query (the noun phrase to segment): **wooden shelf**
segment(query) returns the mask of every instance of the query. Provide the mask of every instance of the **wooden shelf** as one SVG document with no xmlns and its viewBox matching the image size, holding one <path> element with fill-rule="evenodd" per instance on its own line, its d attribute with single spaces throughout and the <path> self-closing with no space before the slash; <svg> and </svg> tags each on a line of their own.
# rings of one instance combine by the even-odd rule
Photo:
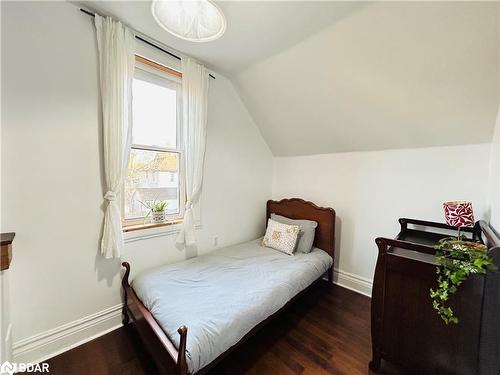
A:
<svg viewBox="0 0 500 375">
<path fill-rule="evenodd" d="M 12 258 L 12 242 L 15 236 L 15 233 L 12 232 L 8 233 L 0 233 L 0 271 L 7 270 L 10 266 Z"/>
</svg>

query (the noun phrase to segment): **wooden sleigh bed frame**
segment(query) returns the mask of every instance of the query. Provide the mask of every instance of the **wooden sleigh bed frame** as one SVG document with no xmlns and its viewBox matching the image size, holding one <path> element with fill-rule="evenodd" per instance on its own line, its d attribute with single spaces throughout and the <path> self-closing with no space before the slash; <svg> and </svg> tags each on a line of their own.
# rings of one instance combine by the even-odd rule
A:
<svg viewBox="0 0 500 375">
<path fill-rule="evenodd" d="M 167 374 L 184 375 L 188 374 L 188 368 L 186 358 L 186 348 L 188 327 L 182 326 L 177 329 L 180 336 L 178 348 L 165 333 L 153 316 L 137 297 L 129 282 L 130 264 L 124 261 L 122 265 L 126 268 L 122 280 L 122 284 L 124 292 L 123 325 L 133 322 L 138 333 L 147 349 L 152 356 L 159 372 Z M 318 225 L 313 246 L 324 250 L 334 259 L 335 211 L 331 208 L 318 207 L 313 203 L 297 198 L 291 198 L 278 201 L 268 200 L 266 214 L 268 219 L 273 213 L 293 219 L 304 219 L 316 221 Z M 259 330 L 272 320 L 300 296 L 306 292 L 323 277 L 322 276 L 307 288 L 298 294 L 274 314 L 270 316 L 256 326 L 243 337 L 240 341 L 203 368 L 196 372 L 196 374 L 203 374 L 207 372 Z M 333 265 L 327 272 L 328 281 L 333 282 Z M 183 303 L 178 300 L 171 303 Z"/>
</svg>

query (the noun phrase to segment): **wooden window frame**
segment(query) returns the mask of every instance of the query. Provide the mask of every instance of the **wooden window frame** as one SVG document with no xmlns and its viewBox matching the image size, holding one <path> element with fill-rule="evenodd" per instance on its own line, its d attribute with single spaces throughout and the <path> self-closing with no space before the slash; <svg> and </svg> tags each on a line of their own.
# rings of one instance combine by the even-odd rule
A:
<svg viewBox="0 0 500 375">
<path fill-rule="evenodd" d="M 135 54 L 135 58 L 136 62 L 144 64 L 168 74 L 175 76 L 179 78 L 182 78 L 182 72 L 176 70 L 166 66 L 153 61 L 140 55 Z"/>
<path fill-rule="evenodd" d="M 122 219 L 122 228 L 123 232 L 128 232 L 174 225 L 182 223 L 183 219 L 185 202 L 185 183 L 183 177 L 185 173 L 183 166 L 184 157 L 184 153 L 181 146 L 182 142 L 182 124 L 179 117 L 177 124 L 177 146 L 175 149 L 171 148 L 156 147 L 136 144 L 131 144 L 131 149 L 137 149 L 161 152 L 177 153 L 179 164 L 179 190 L 180 188 L 179 214 L 163 223 L 152 223 L 145 222 L 146 218 L 140 218 Z M 139 55 L 135 54 L 136 65 L 136 69 L 141 67 L 151 68 L 146 70 L 146 72 L 156 74 L 161 78 L 172 79 L 177 82 L 182 79 L 182 73 L 176 70 Z M 125 205 L 124 194 L 122 194 L 122 213 L 123 215 Z M 180 104 L 180 100 L 178 100 L 178 115 L 181 115 Z M 158 74 L 160 72 L 165 74 Z"/>
</svg>

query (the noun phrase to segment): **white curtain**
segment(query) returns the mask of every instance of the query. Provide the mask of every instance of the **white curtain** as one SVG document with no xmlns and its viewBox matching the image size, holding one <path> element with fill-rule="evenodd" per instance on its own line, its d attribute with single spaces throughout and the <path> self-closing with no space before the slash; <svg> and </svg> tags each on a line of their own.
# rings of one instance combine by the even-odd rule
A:
<svg viewBox="0 0 500 375">
<path fill-rule="evenodd" d="M 100 86 L 102 105 L 104 169 L 105 174 L 106 190 L 104 198 L 107 203 L 106 208 L 101 246 L 101 254 L 106 258 L 120 257 L 123 246 L 123 240 L 120 203 L 118 199 L 125 174 L 130 150 L 132 122 L 132 86 L 135 60 L 134 51 L 134 34 L 126 27 L 112 18 L 95 15 L 95 22 L 97 37 L 100 78 Z"/>
<path fill-rule="evenodd" d="M 494 134 L 491 146 L 490 162 L 489 181 L 488 203 L 490 210 L 490 223 L 500 234 L 500 107 L 499 110 L 495 126 Z"/>
<path fill-rule="evenodd" d="M 193 206 L 197 204 L 199 200 L 202 186 L 206 138 L 206 133 L 208 98 L 209 74 L 206 68 L 192 59 L 187 58 L 182 60 L 182 114 L 184 153 L 185 167 L 186 204 L 182 229 L 177 238 L 177 243 L 188 245 L 192 245 L 196 243 L 194 221 Z"/>
</svg>

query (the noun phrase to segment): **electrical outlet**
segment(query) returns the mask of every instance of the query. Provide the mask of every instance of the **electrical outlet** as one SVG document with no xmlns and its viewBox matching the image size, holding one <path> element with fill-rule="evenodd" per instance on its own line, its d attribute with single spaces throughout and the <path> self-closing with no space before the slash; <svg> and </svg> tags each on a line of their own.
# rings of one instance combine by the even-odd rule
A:
<svg viewBox="0 0 500 375">
<path fill-rule="evenodd" d="M 213 246 L 216 246 L 214 247 L 218 246 L 218 236 L 214 236 L 213 239 Z"/>
</svg>

